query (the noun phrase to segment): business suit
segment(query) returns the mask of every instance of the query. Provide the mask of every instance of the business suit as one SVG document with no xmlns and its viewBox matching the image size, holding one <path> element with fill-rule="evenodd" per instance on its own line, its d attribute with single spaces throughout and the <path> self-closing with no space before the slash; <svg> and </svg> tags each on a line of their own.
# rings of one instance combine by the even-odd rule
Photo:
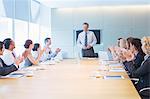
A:
<svg viewBox="0 0 150 99">
<path fill-rule="evenodd" d="M 94 50 L 92 46 L 90 49 L 82 49 L 82 56 L 85 57 L 94 57 Z"/>
<path fill-rule="evenodd" d="M 134 69 L 136 69 L 140 67 L 142 62 L 144 61 L 144 55 L 141 53 L 137 53 L 137 55 L 136 55 L 134 60 L 133 61 L 129 61 L 123 62 L 124 65 L 126 70 L 130 73 L 132 73 Z M 132 76 L 131 74 L 130 77 Z"/>
<path fill-rule="evenodd" d="M 85 31 L 87 32 L 84 31 L 82 32 L 78 35 L 77 45 L 82 49 L 82 56 L 85 57 L 94 57 L 94 51 L 93 47 L 96 43 L 97 41 L 95 34 L 91 31 Z M 89 45 L 91 46 L 91 48 L 85 49 L 83 48 L 86 47 Z"/>
<path fill-rule="evenodd" d="M 136 87 L 137 87 L 138 91 L 139 90 L 146 87 L 150 87 L 150 55 L 142 64 L 137 70 L 135 67 L 132 73 L 132 76 L 135 77 L 139 77 L 139 81 Z"/>
<path fill-rule="evenodd" d="M 13 64 L 9 66 L 5 64 L 3 60 L 0 58 L 0 74 L 1 76 L 5 76 L 12 72 L 16 71 L 17 70 L 19 69 L 14 65 Z"/>
</svg>

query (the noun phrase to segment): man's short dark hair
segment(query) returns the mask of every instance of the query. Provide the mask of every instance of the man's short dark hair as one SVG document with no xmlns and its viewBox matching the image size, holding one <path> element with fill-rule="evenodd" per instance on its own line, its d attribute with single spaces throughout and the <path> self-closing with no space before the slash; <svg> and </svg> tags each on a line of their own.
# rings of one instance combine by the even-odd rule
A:
<svg viewBox="0 0 150 99">
<path fill-rule="evenodd" d="M 83 25 L 87 25 L 89 28 L 89 24 L 86 22 L 84 23 L 83 24 Z"/>
<path fill-rule="evenodd" d="M 47 38 L 49 37 L 45 38 L 44 43 L 45 41 L 45 45 L 48 41 L 49 40 L 52 38 Z"/>
<path fill-rule="evenodd" d="M 9 49 L 10 45 L 12 41 L 11 38 L 7 38 L 3 41 L 5 49 Z"/>
<path fill-rule="evenodd" d="M 116 40 L 120 40 L 124 38 L 119 38 Z"/>
</svg>

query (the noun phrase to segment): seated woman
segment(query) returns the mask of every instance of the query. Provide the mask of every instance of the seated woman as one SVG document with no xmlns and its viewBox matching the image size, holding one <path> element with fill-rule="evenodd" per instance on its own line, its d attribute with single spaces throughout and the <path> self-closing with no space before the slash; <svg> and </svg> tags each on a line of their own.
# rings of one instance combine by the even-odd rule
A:
<svg viewBox="0 0 150 99">
<path fill-rule="evenodd" d="M 126 39 L 128 40 L 124 39 L 120 39 L 120 42 L 118 43 L 119 45 L 119 47 L 116 47 L 115 50 L 117 58 L 117 61 L 118 59 L 121 63 L 122 62 L 126 61 L 126 57 L 127 56 L 131 58 L 133 59 L 134 57 L 134 55 L 130 49 L 131 43 L 134 38 L 133 37 L 129 37 L 129 38 Z M 124 53 L 125 54 L 127 55 L 125 57 Z"/>
<path fill-rule="evenodd" d="M 32 50 L 32 54 L 35 59 L 37 58 L 41 51 L 41 47 L 39 43 L 35 43 L 33 49 Z"/>
<path fill-rule="evenodd" d="M 124 60 L 124 58 L 122 54 L 124 53 L 121 53 L 127 50 L 126 42 L 128 41 L 124 40 L 126 39 L 120 38 L 118 40 L 118 46 L 110 47 L 109 50 L 111 52 L 113 59 L 113 60 L 122 61 Z"/>
<path fill-rule="evenodd" d="M 134 38 L 133 37 L 129 37 L 125 40 L 127 41 L 126 44 L 128 51 L 130 48 L 131 43 Z"/>
<path fill-rule="evenodd" d="M 123 53 L 123 55 L 125 58 L 126 59 L 123 63 L 127 71 L 129 71 L 129 73 L 132 73 L 134 68 L 136 68 L 136 69 L 140 67 L 142 62 L 143 62 L 145 54 L 144 53 L 141 47 L 142 46 L 141 41 L 140 39 L 136 38 L 135 38 L 131 41 L 130 48 L 131 53 L 127 52 L 129 51 Z M 133 56 L 130 55 L 132 52 Z M 133 69 L 133 64 L 135 66 Z"/>
<path fill-rule="evenodd" d="M 15 63 L 16 64 L 9 65 L 9 66 L 5 64 L 3 60 L 0 58 L 0 72 L 0 76 L 4 76 L 9 74 L 10 73 L 15 71 L 18 70 L 20 62 L 22 62 L 20 60 L 16 60 Z M 0 57 L 3 55 L 4 47 L 3 42 L 0 41 Z"/>
<path fill-rule="evenodd" d="M 138 91 L 139 90 L 143 88 L 150 87 L 150 81 L 149 83 L 150 79 L 150 37 L 144 37 L 142 40 L 142 48 L 145 54 L 146 54 L 144 58 L 144 60 L 139 68 L 135 68 L 138 66 L 136 66 L 137 64 L 132 65 L 133 69 L 132 76 L 135 77 L 139 77 L 139 81 L 136 87 L 137 87 Z"/>
<path fill-rule="evenodd" d="M 25 59 L 24 67 L 25 66 L 30 66 L 38 64 L 42 55 L 45 50 L 46 49 L 41 50 L 38 55 L 37 58 L 34 58 L 32 54 L 31 53 L 31 52 L 34 47 L 32 40 L 26 40 L 25 44 L 24 45 L 25 49 L 26 49 L 23 54 L 23 55 Z"/>
</svg>

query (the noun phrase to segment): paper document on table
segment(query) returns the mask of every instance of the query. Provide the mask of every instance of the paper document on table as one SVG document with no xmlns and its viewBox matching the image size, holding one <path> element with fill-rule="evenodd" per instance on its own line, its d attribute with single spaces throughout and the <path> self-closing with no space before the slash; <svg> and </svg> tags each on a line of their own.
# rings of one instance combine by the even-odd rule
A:
<svg viewBox="0 0 150 99">
<path fill-rule="evenodd" d="M 49 61 L 45 61 L 47 62 L 42 62 L 38 64 L 40 65 L 49 65 L 50 64 Z"/>
<path fill-rule="evenodd" d="M 124 77 L 119 75 L 120 76 L 104 76 L 104 79 L 117 79 L 115 80 L 120 79 L 124 79 Z"/>
<path fill-rule="evenodd" d="M 29 71 L 34 71 L 43 70 L 47 70 L 49 68 L 45 66 L 30 66 L 32 67 L 25 68 L 22 70 Z"/>
<path fill-rule="evenodd" d="M 0 76 L 0 78 L 19 78 L 25 76 L 21 73 L 14 73 L 4 76 Z"/>
<path fill-rule="evenodd" d="M 124 72 L 126 71 L 122 68 L 112 68 L 114 69 L 110 69 L 109 72 Z"/>
<path fill-rule="evenodd" d="M 121 63 L 118 63 L 114 64 L 109 64 L 109 66 L 113 67 L 118 66 L 122 66 L 122 64 Z"/>
<path fill-rule="evenodd" d="M 41 62 L 40 65 L 55 65 L 57 63 L 53 60 L 51 61 L 49 61 Z"/>
</svg>

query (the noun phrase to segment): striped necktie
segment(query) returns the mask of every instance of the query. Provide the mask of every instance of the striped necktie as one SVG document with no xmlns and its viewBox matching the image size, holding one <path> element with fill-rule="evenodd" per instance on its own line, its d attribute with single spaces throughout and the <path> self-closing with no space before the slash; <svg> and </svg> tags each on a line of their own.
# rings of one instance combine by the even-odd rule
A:
<svg viewBox="0 0 150 99">
<path fill-rule="evenodd" d="M 87 47 L 87 32 L 85 32 L 85 47 Z"/>
<path fill-rule="evenodd" d="M 15 54 L 12 52 L 13 57 L 16 58 Z"/>
</svg>

